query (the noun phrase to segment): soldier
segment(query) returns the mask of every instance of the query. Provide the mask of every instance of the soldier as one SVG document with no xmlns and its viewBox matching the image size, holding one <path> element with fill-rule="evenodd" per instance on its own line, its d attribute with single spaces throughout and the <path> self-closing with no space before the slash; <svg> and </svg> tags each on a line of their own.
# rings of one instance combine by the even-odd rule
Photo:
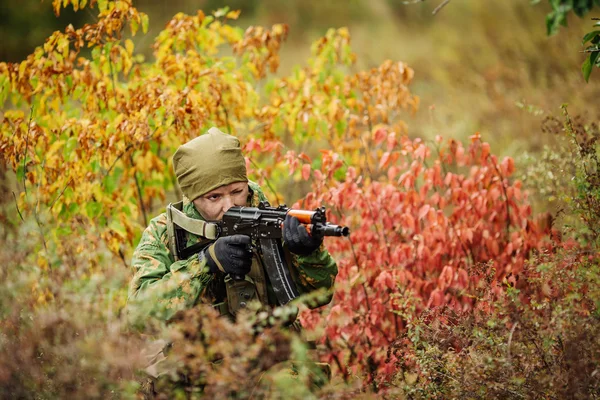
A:
<svg viewBox="0 0 600 400">
<path fill-rule="evenodd" d="M 233 316 L 240 304 L 233 304 L 229 285 L 234 285 L 228 276 L 245 276 L 244 284 L 264 306 L 274 306 L 278 304 L 272 288 L 261 266 L 263 261 L 259 254 L 250 250 L 251 238 L 244 235 L 225 236 L 212 241 L 196 233 L 205 231 L 208 221 L 219 221 L 231 206 L 256 206 L 267 199 L 258 185 L 248 180 L 245 164 L 238 139 L 212 127 L 208 132 L 179 147 L 173 157 L 174 170 L 184 197 L 182 202 L 169 206 L 166 212 L 153 219 L 145 230 L 133 256 L 134 276 L 130 284 L 129 302 L 154 293 L 152 313 L 165 319 L 171 318 L 177 311 L 203 304 L 210 304 L 223 315 Z M 301 295 L 322 288 L 331 289 L 337 274 L 336 263 L 322 244 L 322 238 L 311 236 L 295 217 L 288 215 L 284 223 L 283 246 L 290 270 Z M 173 221 L 174 216 L 185 226 L 190 226 L 183 238 L 177 234 Z M 186 249 L 193 249 L 188 253 L 177 254 L 176 240 L 184 241 Z M 312 306 L 327 304 L 331 298 L 330 294 L 326 301 Z"/>
</svg>

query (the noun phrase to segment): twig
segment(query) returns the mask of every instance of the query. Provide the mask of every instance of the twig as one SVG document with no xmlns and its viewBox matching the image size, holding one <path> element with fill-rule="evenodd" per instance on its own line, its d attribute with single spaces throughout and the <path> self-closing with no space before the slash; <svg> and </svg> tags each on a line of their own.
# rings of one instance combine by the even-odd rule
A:
<svg viewBox="0 0 600 400">
<path fill-rule="evenodd" d="M 39 209 L 40 198 L 39 193 L 40 186 L 42 181 L 41 176 L 39 180 L 38 178 L 38 183 L 36 189 L 36 205 L 34 209 L 34 215 L 36 215 L 37 216 Z M 41 172 L 43 173 L 45 165 L 45 157 L 41 165 Z"/>
<path fill-rule="evenodd" d="M 119 248 L 118 253 L 122 261 L 125 268 L 128 269 L 129 267 L 126 260 L 125 256 L 121 248 Z"/>
<path fill-rule="evenodd" d="M 45 236 L 43 230 L 42 225 L 36 212 L 34 215 L 39 231 L 40 236 L 42 240 L 44 247 L 44 248 L 47 252 L 47 246 Z"/>
<path fill-rule="evenodd" d="M 334 360 L 339 370 L 342 372 L 344 381 L 347 385 L 348 381 L 348 373 L 346 368 L 343 368 L 339 359 L 338 354 L 334 354 Z M 326 337 L 326 339 L 325 343 L 330 352 L 333 352 L 333 347 L 329 338 L 330 337 Z"/>
<path fill-rule="evenodd" d="M 143 200 L 141 188 L 140 184 L 138 180 L 137 171 L 135 171 L 133 175 L 134 175 L 134 179 L 140 204 L 140 207 L 142 211 L 144 222 L 144 226 L 148 225 L 147 219 L 147 215 Z M 133 168 L 134 164 L 134 163 L 132 155 L 130 153 L 130 161 Z"/>
<path fill-rule="evenodd" d="M 16 208 L 19 216 L 22 221 L 25 222 L 20 210 L 18 204 L 14 191 L 12 191 L 12 192 L 14 199 Z"/>
<path fill-rule="evenodd" d="M 441 3 L 433 10 L 432 15 L 435 15 L 444 7 L 451 1 L 449 0 L 445 0 Z"/>
<path fill-rule="evenodd" d="M 23 164 L 23 183 L 25 195 L 27 196 L 26 177 L 26 162 L 28 150 L 29 133 L 30 133 L 32 117 L 34 108 L 32 104 L 30 111 L 30 114 L 27 131 L 26 140 L 26 144 L 24 153 Z"/>
<path fill-rule="evenodd" d="M 367 359 L 367 364 L 369 368 L 369 373 L 371 381 L 373 391 L 376 393 L 378 392 L 378 387 L 375 377 L 376 379 L 376 369 L 377 371 L 376 365 L 371 355 Z"/>
<path fill-rule="evenodd" d="M 111 53 L 112 49 L 108 51 L 108 53 L 107 57 L 110 69 L 111 75 L 112 80 L 113 92 L 115 102 L 115 106 L 117 103 L 116 85 L 115 76 L 111 59 L 110 51 Z"/>
<path fill-rule="evenodd" d="M 513 334 L 515 330 L 518 325 L 518 322 L 515 322 L 510 332 L 508 341 L 507 346 L 507 357 L 509 360 L 510 362 L 511 355 L 510 348 L 512 340 Z"/>
<path fill-rule="evenodd" d="M 104 173 L 104 177 L 108 176 L 108 175 L 114 167 L 116 164 L 121 158 L 123 156 L 132 148 L 134 147 L 134 144 L 138 144 L 138 145 L 146 142 L 153 138 L 159 127 L 157 126 L 151 134 L 146 137 L 141 141 L 136 143 L 131 143 L 127 145 L 125 149 L 121 152 L 113 162 L 106 172 Z M 168 130 L 173 124 L 172 122 L 170 125 L 165 128 L 165 132 L 160 136 L 158 137 L 162 137 Z"/>
<path fill-rule="evenodd" d="M 263 371 L 257 380 L 257 381 L 253 388 L 249 398 L 250 400 L 253 399 L 254 399 L 254 393 L 258 387 L 261 382 L 262 379 L 266 373 L 266 371 Z"/>
<path fill-rule="evenodd" d="M 113 162 L 109 168 L 104 175 L 104 177 L 108 176 L 108 175 L 111 171 L 115 165 L 121 158 L 124 155 L 133 147 L 133 144 L 130 144 L 126 146 L 126 147 L 117 157 Z"/>
<path fill-rule="evenodd" d="M 507 217 L 506 224 L 506 229 L 507 239 L 510 232 L 510 223 L 511 223 L 510 219 L 509 202 L 507 194 L 507 191 L 504 182 L 504 178 L 495 162 L 492 159 L 490 155 L 488 155 L 488 157 L 492 163 L 492 164 L 500 179 L 502 190 L 503 193 L 506 201 L 505 201 Z"/>
<path fill-rule="evenodd" d="M 365 295 L 366 307 L 367 305 L 367 310 L 370 314 L 371 310 L 369 300 L 369 298 L 365 283 L 363 282 L 361 286 L 362 286 Z"/>
<path fill-rule="evenodd" d="M 228 134 L 232 135 L 231 128 L 229 121 L 228 112 L 224 105 L 222 104 L 221 103 L 221 108 L 222 108 L 225 115 L 225 120 L 227 128 Z"/>
<path fill-rule="evenodd" d="M 53 207 L 58 200 L 62 195 L 73 179 L 74 178 L 70 178 L 66 185 L 65 186 L 59 194 L 53 201 L 50 206 L 49 211 L 51 211 Z"/>
</svg>

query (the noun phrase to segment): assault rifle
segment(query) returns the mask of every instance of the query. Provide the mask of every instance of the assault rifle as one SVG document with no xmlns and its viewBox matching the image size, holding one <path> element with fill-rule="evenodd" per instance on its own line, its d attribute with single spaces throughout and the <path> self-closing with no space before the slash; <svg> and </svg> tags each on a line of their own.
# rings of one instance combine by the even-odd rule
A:
<svg viewBox="0 0 600 400">
<path fill-rule="evenodd" d="M 335 225 L 327 222 L 325 208 L 321 207 L 312 211 L 308 210 L 292 209 L 284 205 L 273 207 L 267 202 L 261 202 L 258 207 L 245 207 L 235 206 L 225 212 L 221 221 L 215 222 L 208 222 L 190 219 L 182 213 L 179 205 L 169 205 L 167 213 L 174 229 L 174 253 L 178 259 L 186 258 L 201 250 L 213 241 L 220 237 L 241 234 L 252 237 L 252 242 L 257 244 L 257 250 L 262 256 L 265 271 L 280 305 L 285 305 L 300 295 L 292 279 L 282 245 L 283 224 L 288 214 L 295 216 L 307 229 L 310 234 L 320 237 L 329 236 L 346 237 L 351 233 L 348 227 Z M 207 238 L 199 243 L 186 247 L 186 231 Z M 232 281 L 243 281 L 246 277 L 240 276 L 234 276 Z"/>
<path fill-rule="evenodd" d="M 319 237 L 330 236 L 348 236 L 350 232 L 349 228 L 336 225 L 327 222 L 324 206 L 313 211 L 307 210 L 291 209 L 284 205 L 272 207 L 266 202 L 261 202 L 258 207 L 233 207 L 224 213 L 222 220 L 218 223 L 219 231 L 219 236 L 225 236 L 241 234 L 250 236 L 254 242 L 259 243 L 259 250 L 263 257 L 265 270 L 280 305 L 284 305 L 300 295 L 292 279 L 284 254 L 281 240 L 283 236 L 283 222 L 288 214 L 294 216 L 305 225 L 309 234 Z M 233 277 L 234 280 L 245 279 L 242 277 Z"/>
</svg>

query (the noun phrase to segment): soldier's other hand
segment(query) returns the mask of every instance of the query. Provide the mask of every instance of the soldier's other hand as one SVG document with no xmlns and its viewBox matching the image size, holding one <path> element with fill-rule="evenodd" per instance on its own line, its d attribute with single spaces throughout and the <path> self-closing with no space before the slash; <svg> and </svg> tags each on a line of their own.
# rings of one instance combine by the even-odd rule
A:
<svg viewBox="0 0 600 400">
<path fill-rule="evenodd" d="M 248 274 L 251 268 L 253 254 L 250 248 L 251 238 L 245 235 L 233 235 L 219 238 L 204 251 L 202 256 L 206 259 L 206 263 L 209 267 L 211 272 L 215 273 L 219 271 L 234 276 L 242 276 Z"/>
<path fill-rule="evenodd" d="M 291 253 L 299 255 L 308 255 L 318 249 L 323 241 L 323 237 L 317 237 L 308 233 L 305 226 L 299 222 L 297 218 L 289 214 L 285 218 L 283 233 L 283 239 Z"/>
</svg>

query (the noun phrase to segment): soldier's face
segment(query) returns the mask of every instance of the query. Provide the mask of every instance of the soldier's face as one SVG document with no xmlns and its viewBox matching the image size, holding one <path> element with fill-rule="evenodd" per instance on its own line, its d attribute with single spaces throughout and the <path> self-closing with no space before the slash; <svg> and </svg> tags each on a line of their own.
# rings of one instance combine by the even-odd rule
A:
<svg viewBox="0 0 600 400">
<path fill-rule="evenodd" d="M 207 193 L 192 201 L 194 205 L 203 218 L 214 221 L 222 219 L 224 213 L 230 208 L 234 206 L 246 206 L 247 199 L 249 194 L 248 182 L 236 182 L 231 184 L 222 186 Z"/>
</svg>

